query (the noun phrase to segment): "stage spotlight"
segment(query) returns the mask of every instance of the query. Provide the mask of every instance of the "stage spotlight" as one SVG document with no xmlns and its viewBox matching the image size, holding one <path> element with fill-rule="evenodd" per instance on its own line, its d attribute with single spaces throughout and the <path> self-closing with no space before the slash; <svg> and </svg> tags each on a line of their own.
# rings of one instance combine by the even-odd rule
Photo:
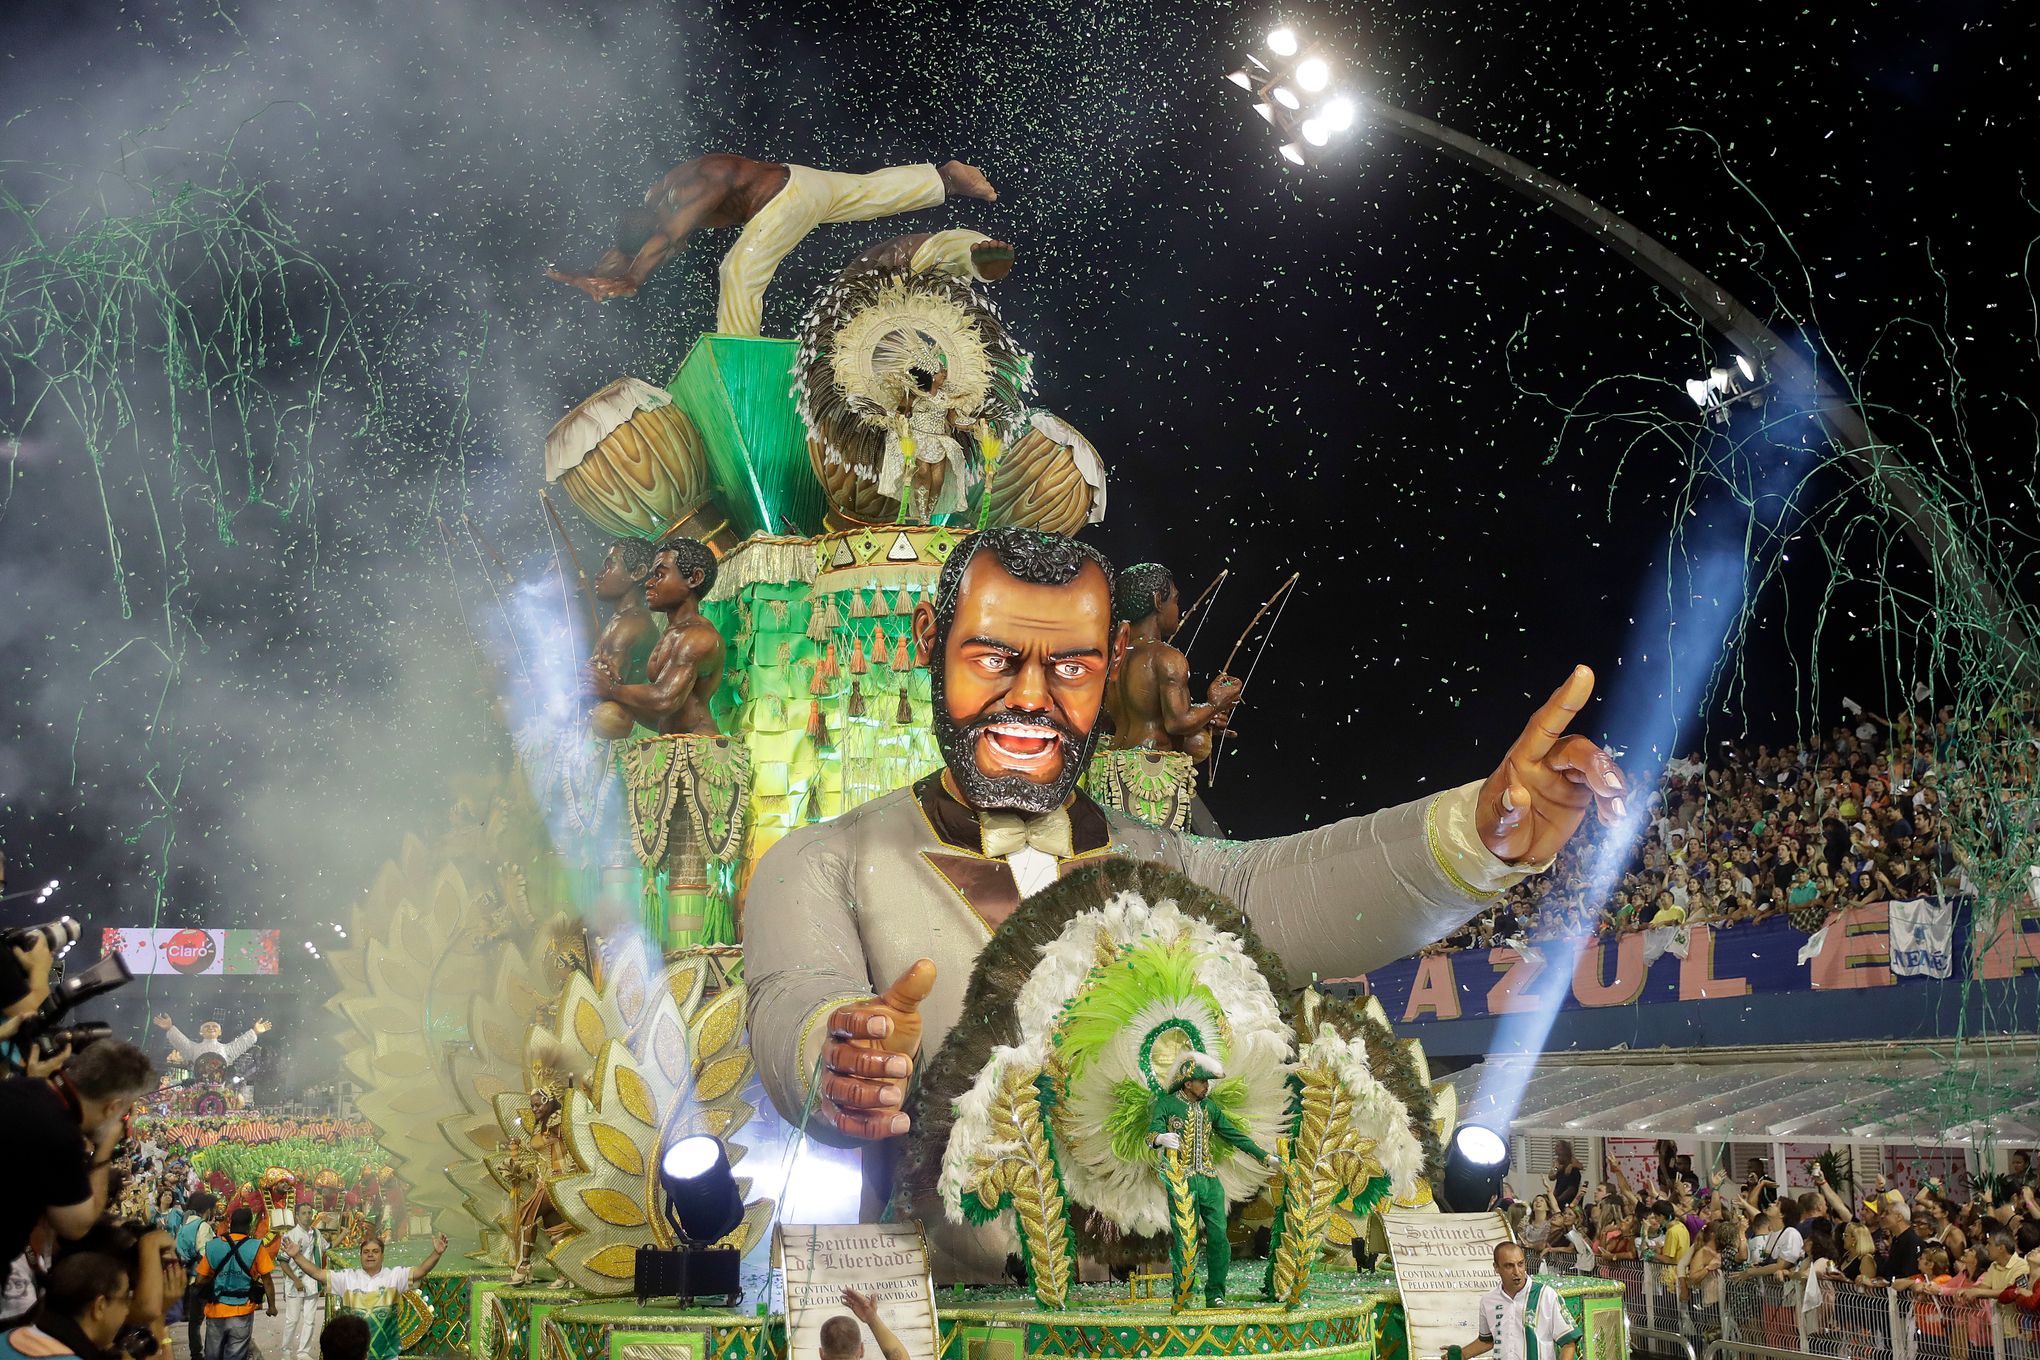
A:
<svg viewBox="0 0 2040 1360">
<path fill-rule="evenodd" d="M 1313 118 L 1304 120 L 1299 130 L 1305 141 L 1314 146 L 1325 146 L 1329 139 L 1329 131 L 1321 121 Z"/>
<path fill-rule="evenodd" d="M 1710 396 L 1707 384 L 1703 381 L 1698 379 L 1688 379 L 1685 384 L 1685 388 L 1689 396 L 1698 407 L 1705 410 L 1710 403 Z"/>
<path fill-rule="evenodd" d="M 1329 82 L 1329 67 L 1321 58 L 1312 57 L 1301 62 L 1296 69 L 1295 76 L 1298 84 L 1307 92 L 1315 92 L 1323 90 Z"/>
<path fill-rule="evenodd" d="M 639 1300 L 672 1295 L 684 1305 L 703 1297 L 721 1296 L 730 1307 L 742 1297 L 739 1273 L 741 1254 L 737 1249 L 712 1247 L 742 1222 L 742 1201 L 722 1142 L 711 1135 L 695 1135 L 678 1139 L 666 1151 L 660 1162 L 660 1181 L 666 1197 L 665 1218 L 678 1244 L 675 1248 L 639 1247 L 636 1252 L 635 1287 Z"/>
<path fill-rule="evenodd" d="M 1297 94 L 1285 86 L 1277 85 L 1270 92 L 1274 100 L 1292 111 L 1300 108 L 1300 100 Z"/>
<path fill-rule="evenodd" d="M 1482 1212 L 1490 1208 L 1500 1191 L 1507 1169 L 1509 1153 L 1505 1139 L 1493 1129 L 1468 1122 L 1459 1126 L 1452 1136 L 1445 1160 L 1442 1193 L 1447 1209 L 1454 1212 Z"/>
<path fill-rule="evenodd" d="M 1306 163 L 1300 146 L 1295 143 L 1287 143 L 1279 148 L 1281 156 L 1292 163 L 1300 166 Z"/>
<path fill-rule="evenodd" d="M 1342 96 L 1330 100 L 1319 112 L 1318 118 L 1328 130 L 1335 132 L 1345 131 L 1351 128 L 1355 120 L 1355 106 L 1349 98 Z"/>
<path fill-rule="evenodd" d="M 1275 116 L 1271 105 L 1264 102 L 1254 104 L 1254 110 L 1271 124 L 1275 122 Z"/>
<path fill-rule="evenodd" d="M 1292 56 L 1297 52 L 1299 44 L 1297 37 L 1293 30 L 1287 27 L 1279 27 L 1268 33 L 1265 42 L 1270 51 L 1280 56 Z"/>
<path fill-rule="evenodd" d="M 702 1134 L 679 1139 L 668 1148 L 661 1162 L 661 1181 L 667 1198 L 666 1217 L 677 1239 L 685 1243 L 704 1245 L 715 1242 L 731 1231 L 742 1220 L 742 1204 L 723 1144 L 713 1136 Z"/>
<path fill-rule="evenodd" d="M 1251 76 L 1244 70 L 1236 70 L 1228 75 L 1227 79 L 1242 89 L 1252 89 L 1253 83 Z"/>
<path fill-rule="evenodd" d="M 1746 382 L 1754 382 L 1758 379 L 1756 372 L 1749 359 L 1741 354 L 1737 354 L 1734 359 L 1735 364 Z"/>
</svg>

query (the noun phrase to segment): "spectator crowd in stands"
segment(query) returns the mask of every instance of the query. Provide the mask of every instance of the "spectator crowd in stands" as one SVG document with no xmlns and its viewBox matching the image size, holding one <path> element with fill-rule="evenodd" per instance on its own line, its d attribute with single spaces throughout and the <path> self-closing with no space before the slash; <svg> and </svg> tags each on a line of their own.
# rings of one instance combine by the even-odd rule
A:
<svg viewBox="0 0 2040 1360">
<path fill-rule="evenodd" d="M 1594 886 L 1588 867 L 1602 862 L 1607 831 L 1591 822 L 1567 847 L 1552 871 L 1521 883 L 1480 916 L 1425 953 L 1472 949 L 1694 924 L 1725 926 L 1785 917 L 1810 934 L 1837 912 L 1863 904 L 1973 891 L 1950 831 L 1950 817 L 1960 815 L 1972 736 L 1993 742 L 1995 775 L 2034 787 L 2040 723 L 2028 696 L 1994 716 L 1987 732 L 1971 734 L 1947 707 L 1928 720 L 1902 713 L 1892 721 L 1852 708 L 1852 725 L 1835 726 L 1823 741 L 1780 746 L 1724 742 L 1707 757 L 1672 760 L 1648 803 L 1648 818 L 1630 861 L 1611 891 Z"/>
<path fill-rule="evenodd" d="M 1518 1203 L 1504 1186 L 1502 1205 L 1534 1268 L 1549 1273 L 1595 1273 L 1652 1291 L 1664 1313 L 1702 1341 L 1721 1318 L 1725 1289 L 1759 1300 L 1757 1325 L 1779 1349 L 1802 1349 L 1801 1339 L 1826 1337 L 1845 1347 L 1853 1316 L 1836 1305 L 1849 1291 L 1897 1291 L 1922 1353 L 1943 1360 L 1972 1351 L 1987 1355 L 1992 1307 L 2000 1309 L 2000 1332 L 2027 1354 L 2040 1354 L 2040 1186 L 2028 1151 L 2012 1152 L 2009 1174 L 1975 1179 L 1965 1200 L 1934 1179 L 1909 1199 L 1880 1176 L 1868 1196 L 1851 1193 L 1814 1170 L 1814 1189 L 1783 1195 L 1760 1160 L 1752 1160 L 1740 1185 L 1718 1170 L 1704 1182 L 1688 1157 L 1661 1143 L 1655 1186 L 1635 1187 L 1611 1161 L 1612 1179 L 1584 1188 L 1569 1144 L 1554 1148 L 1554 1171 L 1531 1201 Z M 1816 1354 L 1881 1353 L 1882 1347 L 1867 1344 L 1844 1350 L 1815 1345 Z"/>
</svg>

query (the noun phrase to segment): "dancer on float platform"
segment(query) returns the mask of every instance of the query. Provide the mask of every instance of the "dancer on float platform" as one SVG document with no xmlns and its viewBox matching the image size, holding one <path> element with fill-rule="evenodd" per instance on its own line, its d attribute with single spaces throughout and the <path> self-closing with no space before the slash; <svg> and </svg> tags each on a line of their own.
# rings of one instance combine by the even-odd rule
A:
<svg viewBox="0 0 2040 1360">
<path fill-rule="evenodd" d="M 1574 1360 L 1582 1334 L 1555 1291 L 1542 1281 L 1531 1281 L 1523 1247 L 1505 1241 L 1495 1246 L 1492 1259 L 1501 1283 L 1478 1302 L 1478 1340 L 1465 1346 L 1448 1346 L 1443 1360 L 1472 1360 L 1492 1351 L 1498 1360 Z"/>
<path fill-rule="evenodd" d="M 1228 1154 L 1217 1143 L 1239 1150 L 1279 1171 L 1279 1156 L 1262 1151 L 1215 1103 L 1206 1102 L 1211 1080 L 1226 1075 L 1216 1057 L 1192 1051 L 1176 1065 L 1168 1091 L 1154 1099 L 1149 1128 L 1149 1144 L 1162 1151 L 1164 1183 L 1168 1186 L 1172 1213 L 1171 1260 L 1177 1300 L 1185 1299 L 1193 1283 L 1201 1235 L 1206 1265 L 1206 1307 L 1224 1307 L 1231 1257 L 1227 1228 L 1227 1194 L 1218 1176 L 1218 1161 Z M 1187 1216 L 1179 1200 L 1188 1199 Z"/>
<path fill-rule="evenodd" d="M 742 233 L 721 262 L 717 333 L 755 337 L 760 331 L 763 293 L 778 265 L 812 229 L 824 223 L 863 221 L 936 206 L 952 195 L 994 202 L 998 195 L 981 171 L 961 161 L 897 166 L 863 174 L 824 171 L 798 165 L 757 161 L 729 153 L 711 153 L 678 165 L 649 188 L 642 208 L 624 214 L 615 243 L 588 273 L 548 270 L 548 276 L 581 289 L 597 302 L 633 295 L 655 269 L 685 246 L 693 231 L 742 225 Z M 982 239 L 968 246 L 974 274 L 987 279 L 1000 277 L 1011 264 L 1011 248 Z"/>
<path fill-rule="evenodd" d="M 1546 869 L 1592 808 L 1609 822 L 1623 815 L 1627 786 L 1609 758 L 1586 737 L 1565 732 L 1592 693 L 1593 673 L 1580 666 L 1537 712 L 1488 778 L 1393 808 L 1272 840 L 1229 844 L 1160 830 L 1111 813 L 1075 787 L 1096 742 L 1108 673 L 1125 652 L 1125 628 L 1113 620 L 1113 570 L 1093 548 L 1043 531 L 998 527 L 967 536 L 947 558 L 933 600 L 921 602 L 912 621 L 916 664 L 930 667 L 934 729 L 946 768 L 824 823 L 796 828 L 765 854 L 749 882 L 745 940 L 751 1046 L 767 1091 L 782 1114 L 814 1110 L 809 1133 L 840 1144 L 867 1141 L 864 1184 L 881 1206 L 889 1195 L 912 1073 L 960 1020 L 970 971 L 986 940 L 1023 900 L 1074 867 L 1108 855 L 1163 863 L 1233 900 L 1292 976 L 1349 976 L 1376 968 L 1447 935 L 1517 880 Z M 933 1209 L 923 1211 L 938 1282 L 1002 1279 L 1011 1234 L 951 1226 Z"/>
</svg>

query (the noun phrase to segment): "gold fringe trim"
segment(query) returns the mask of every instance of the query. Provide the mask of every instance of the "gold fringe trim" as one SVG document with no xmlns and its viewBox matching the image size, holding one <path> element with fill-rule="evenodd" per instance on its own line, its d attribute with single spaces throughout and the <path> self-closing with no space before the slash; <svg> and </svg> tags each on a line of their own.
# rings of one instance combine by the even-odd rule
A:
<svg viewBox="0 0 2040 1360">
<path fill-rule="evenodd" d="M 789 584 L 812 585 L 818 573 L 819 563 L 814 540 L 799 537 L 773 536 L 759 533 L 745 540 L 719 564 L 715 584 L 705 598 L 709 603 L 733 601 L 744 588 L 759 584 Z"/>
</svg>

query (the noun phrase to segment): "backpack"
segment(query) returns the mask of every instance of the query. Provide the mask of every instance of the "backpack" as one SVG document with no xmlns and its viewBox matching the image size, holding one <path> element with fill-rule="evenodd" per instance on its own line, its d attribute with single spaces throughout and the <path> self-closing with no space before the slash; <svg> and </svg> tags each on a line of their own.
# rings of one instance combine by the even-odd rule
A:
<svg viewBox="0 0 2040 1360">
<path fill-rule="evenodd" d="M 218 1238 L 228 1244 L 227 1256 L 208 1278 L 210 1302 L 237 1304 L 252 1302 L 259 1292 L 252 1271 L 252 1260 L 241 1255 L 243 1247 L 254 1245 L 259 1252 L 260 1244 L 253 1237 L 231 1238 Z"/>
<path fill-rule="evenodd" d="M 203 1215 L 191 1215 L 177 1228 L 174 1239 L 174 1249 L 180 1262 L 189 1269 L 195 1267 L 199 1255 L 198 1236 L 205 1223 Z"/>
</svg>

